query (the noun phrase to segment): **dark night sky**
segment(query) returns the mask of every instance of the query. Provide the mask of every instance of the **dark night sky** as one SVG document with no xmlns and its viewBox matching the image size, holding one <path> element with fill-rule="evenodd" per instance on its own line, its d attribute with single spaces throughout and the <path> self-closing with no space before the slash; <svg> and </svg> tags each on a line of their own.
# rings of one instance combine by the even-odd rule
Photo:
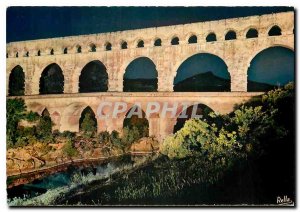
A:
<svg viewBox="0 0 300 212">
<path fill-rule="evenodd" d="M 253 15 L 267 14 L 277 12 L 281 12 L 293 10 L 293 7 L 202 7 L 9 7 L 7 10 L 7 42 L 47 38 L 86 34 L 98 33 L 149 27 L 162 26 L 174 24 L 179 24 L 220 19 Z"/>
</svg>

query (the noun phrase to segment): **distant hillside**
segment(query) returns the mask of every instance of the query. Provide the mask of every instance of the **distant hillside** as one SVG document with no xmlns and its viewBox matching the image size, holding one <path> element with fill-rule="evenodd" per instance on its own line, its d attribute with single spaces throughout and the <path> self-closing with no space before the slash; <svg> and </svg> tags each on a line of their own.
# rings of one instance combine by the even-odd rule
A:
<svg viewBox="0 0 300 212">
<path fill-rule="evenodd" d="M 230 91 L 230 80 L 219 77 L 215 75 L 211 72 L 204 72 L 206 73 L 201 73 L 188 78 L 178 83 L 174 86 L 174 91 L 181 92 L 222 92 Z M 124 79 L 124 87 L 123 92 L 157 92 L 157 79 Z M 277 86 L 272 85 L 265 83 L 261 83 L 252 81 L 248 81 L 247 87 L 247 91 L 267 91 L 272 89 Z"/>
<path fill-rule="evenodd" d="M 156 92 L 157 90 L 157 79 L 124 79 L 124 86 L 123 91 L 126 92 Z"/>
<path fill-rule="evenodd" d="M 220 77 L 216 76 L 211 72 L 206 72 L 204 73 L 198 74 L 181 81 L 174 86 L 174 91 L 190 92 L 199 91 L 197 92 L 205 91 L 203 92 L 223 91 L 230 91 L 230 80 L 228 79 L 224 79 Z"/>
<path fill-rule="evenodd" d="M 271 90 L 279 86 L 272 85 L 265 83 L 254 82 L 249 80 L 248 79 L 247 90 L 247 91 L 251 92 L 252 90 L 252 92 L 267 91 Z"/>
</svg>

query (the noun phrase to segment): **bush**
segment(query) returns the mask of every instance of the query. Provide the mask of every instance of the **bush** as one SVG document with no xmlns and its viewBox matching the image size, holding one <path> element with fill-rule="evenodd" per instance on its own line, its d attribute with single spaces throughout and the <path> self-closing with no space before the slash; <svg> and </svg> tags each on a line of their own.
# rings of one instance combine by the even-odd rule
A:
<svg viewBox="0 0 300 212">
<path fill-rule="evenodd" d="M 97 131 L 96 126 L 97 126 L 96 123 L 93 118 L 92 118 L 90 113 L 86 113 L 84 118 L 81 124 L 81 129 L 84 133 L 85 136 L 89 138 L 93 136 L 96 132 Z"/>
<path fill-rule="evenodd" d="M 103 131 L 101 132 L 100 132 L 98 136 L 98 140 L 100 144 L 108 144 L 110 141 L 110 133 L 107 131 Z"/>
<path fill-rule="evenodd" d="M 76 135 L 76 133 L 69 131 L 65 131 L 60 135 L 63 136 L 65 138 L 73 139 Z"/>
<path fill-rule="evenodd" d="M 73 144 L 72 140 L 68 139 L 70 140 L 67 140 L 67 141 L 63 147 L 62 152 L 63 150 L 63 153 L 67 155 L 69 157 L 73 157 L 78 155 L 78 151 L 77 150 L 74 146 L 74 142 Z"/>
<path fill-rule="evenodd" d="M 27 121 L 32 122 L 39 120 L 40 117 L 38 113 L 30 111 L 31 112 L 27 113 L 26 118 Z"/>
<path fill-rule="evenodd" d="M 50 117 L 48 116 L 42 116 L 42 118 L 41 116 L 37 125 L 37 129 L 38 137 L 42 139 L 44 139 L 48 138 L 52 136 L 52 126 L 53 124 Z"/>
</svg>

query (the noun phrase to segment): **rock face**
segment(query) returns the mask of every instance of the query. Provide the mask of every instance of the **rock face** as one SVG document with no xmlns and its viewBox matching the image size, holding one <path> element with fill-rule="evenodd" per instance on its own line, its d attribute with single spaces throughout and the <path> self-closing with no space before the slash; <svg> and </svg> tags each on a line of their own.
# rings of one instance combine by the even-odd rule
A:
<svg viewBox="0 0 300 212">
<path fill-rule="evenodd" d="M 149 153 L 158 151 L 159 147 L 159 142 L 153 138 L 151 137 L 144 137 L 139 140 L 131 145 L 130 152 L 134 154 L 136 154 Z"/>
</svg>

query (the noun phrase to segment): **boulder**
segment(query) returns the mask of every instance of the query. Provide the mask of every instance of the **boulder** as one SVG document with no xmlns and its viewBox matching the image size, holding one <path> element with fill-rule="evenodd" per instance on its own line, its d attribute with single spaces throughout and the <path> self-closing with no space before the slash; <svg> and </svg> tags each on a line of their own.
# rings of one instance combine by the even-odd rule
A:
<svg viewBox="0 0 300 212">
<path fill-rule="evenodd" d="M 142 153 L 149 153 L 158 151 L 159 147 L 159 142 L 153 138 L 151 137 L 144 137 L 138 140 L 138 141 L 133 143 L 130 148 L 131 153 L 137 154 Z"/>
</svg>

